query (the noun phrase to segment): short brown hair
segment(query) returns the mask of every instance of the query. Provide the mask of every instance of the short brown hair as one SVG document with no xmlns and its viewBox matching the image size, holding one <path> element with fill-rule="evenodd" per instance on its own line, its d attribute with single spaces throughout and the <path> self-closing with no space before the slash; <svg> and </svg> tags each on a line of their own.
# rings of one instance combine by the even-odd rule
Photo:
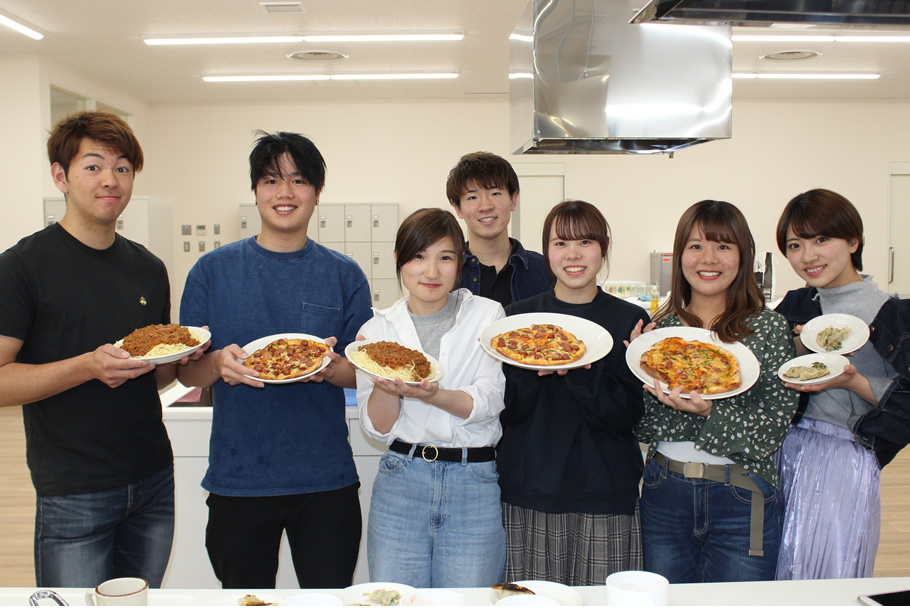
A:
<svg viewBox="0 0 910 613">
<path fill-rule="evenodd" d="M 401 280 L 400 271 L 403 266 L 412 260 L 421 252 L 438 241 L 447 237 L 452 239 L 454 245 L 457 268 L 457 275 L 454 289 L 458 287 L 464 262 L 464 236 L 461 228 L 455 216 L 449 211 L 437 208 L 422 208 L 409 215 L 400 225 L 397 232 L 395 244 L 396 272 L 400 284 Z"/>
<path fill-rule="evenodd" d="M 689 207 L 680 218 L 675 235 L 672 256 L 672 279 L 669 299 L 656 315 L 657 321 L 675 312 L 686 326 L 711 328 L 721 340 L 728 343 L 737 341 L 753 332 L 747 325 L 747 320 L 765 308 L 765 300 L 754 274 L 755 247 L 754 240 L 745 217 L 740 210 L 729 202 L 712 200 L 703 200 Z M 725 309 L 716 322 L 705 322 L 685 309 L 691 303 L 692 289 L 682 270 L 682 257 L 692 231 L 699 227 L 706 240 L 738 245 L 740 260 L 736 277 L 727 289 Z"/>
<path fill-rule="evenodd" d="M 464 155 L 449 173 L 446 185 L 446 194 L 450 203 L 457 208 L 460 206 L 460 198 L 468 188 L 469 184 L 475 184 L 481 188 L 499 187 L 507 191 L 511 197 L 519 193 L 519 183 L 517 175 L 509 162 L 501 157 L 489 152 L 476 152 Z"/>
<path fill-rule="evenodd" d="M 554 206 L 545 219 L 542 232 L 542 251 L 547 270 L 550 271 L 549 251 L 548 246 L 551 235 L 554 231 L 557 237 L 567 240 L 577 240 L 588 239 L 598 242 L 601 248 L 603 261 L 609 266 L 608 257 L 611 244 L 611 231 L 609 225 L 601 212 L 594 205 L 584 201 L 565 201 Z"/>
<path fill-rule="evenodd" d="M 130 126 L 119 116 L 107 111 L 83 111 L 71 115 L 60 121 L 51 132 L 47 142 L 48 156 L 51 164 L 58 163 L 67 174 L 70 163 L 78 153 L 82 140 L 86 138 L 102 143 L 114 151 L 125 157 L 132 165 L 134 174 L 142 169 L 144 159 L 142 149 Z"/>
<path fill-rule="evenodd" d="M 856 251 L 851 254 L 851 262 L 855 271 L 862 271 L 862 253 L 864 245 L 863 226 L 862 218 L 853 204 L 845 197 L 835 192 L 825 189 L 814 189 L 795 196 L 786 206 L 777 225 L 776 236 L 778 246 L 781 252 L 786 256 L 787 235 L 790 227 L 799 238 L 808 239 L 818 236 L 843 239 L 847 241 L 856 240 L 858 245 Z"/>
</svg>

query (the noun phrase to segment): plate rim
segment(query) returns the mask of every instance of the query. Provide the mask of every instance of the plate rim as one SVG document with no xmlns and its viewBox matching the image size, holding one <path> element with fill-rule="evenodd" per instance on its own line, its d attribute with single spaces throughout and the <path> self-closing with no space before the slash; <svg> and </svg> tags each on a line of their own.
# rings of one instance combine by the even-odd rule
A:
<svg viewBox="0 0 910 613">
<path fill-rule="evenodd" d="M 751 359 L 747 360 L 755 369 L 755 376 L 749 380 L 743 375 L 742 384 L 737 389 L 720 393 L 699 395 L 704 400 L 717 400 L 732 397 L 744 393 L 753 387 L 761 375 L 761 364 L 753 352 L 743 342 L 727 343 L 719 340 L 713 331 L 705 328 L 682 326 L 667 326 L 654 329 L 643 333 L 631 342 L 626 351 L 626 364 L 636 377 L 649 387 L 653 387 L 653 378 L 644 373 L 639 364 L 640 356 L 656 342 L 672 336 L 679 336 L 685 340 L 696 340 L 717 345 L 732 352 L 740 363 L 740 372 L 744 375 L 744 358 L 736 353 L 748 354 Z M 641 341 L 653 335 L 654 339 L 646 348 L 640 349 L 648 341 Z M 660 381 L 663 391 L 668 394 L 668 386 Z M 690 393 L 680 393 L 681 398 L 690 398 Z M 707 336 L 708 340 L 703 339 Z"/>
<path fill-rule="evenodd" d="M 534 586 L 540 586 L 544 585 L 566 590 L 572 593 L 572 602 L 568 602 L 550 594 L 539 593 L 535 591 L 535 595 L 543 596 L 554 600 L 563 606 L 582 606 L 584 601 L 580 593 L 571 586 L 557 582 L 542 580 L 518 580 L 509 582 L 521 586 L 527 587 L 533 591 Z M 490 587 L 488 599 L 494 606 L 500 599 L 495 590 Z"/>
<path fill-rule="evenodd" d="M 820 315 L 813 318 L 803 324 L 799 337 L 804 347 L 810 351 L 824 355 L 842 355 L 857 351 L 864 346 L 869 339 L 870 335 L 870 330 L 868 324 L 860 318 L 854 315 L 847 313 L 830 313 Z M 812 334 L 811 330 L 819 327 L 820 323 L 813 326 L 813 322 L 827 318 L 832 319 L 838 317 L 845 318 L 859 329 L 860 324 L 862 328 L 855 331 L 859 333 L 858 338 L 862 338 L 862 342 L 854 348 L 848 349 L 842 349 L 834 351 L 827 351 L 817 344 Z M 816 337 L 821 330 L 815 332 Z"/>
<path fill-rule="evenodd" d="M 203 345 L 211 339 L 211 331 L 207 329 L 195 326 L 182 326 L 193 332 L 201 333 L 204 338 L 200 339 L 199 345 L 185 349 L 169 355 L 148 357 L 136 357 L 130 356 L 128 359 L 136 361 L 146 361 L 152 364 L 161 365 L 177 361 L 183 357 L 190 355 L 198 349 L 200 345 Z M 113 343 L 115 347 L 120 348 L 125 337 Z"/>
<path fill-rule="evenodd" d="M 355 369 L 365 372 L 377 378 L 384 379 L 388 381 L 395 381 L 392 378 L 374 373 L 366 369 L 359 365 L 350 357 L 349 352 L 357 351 L 361 345 L 384 341 L 384 339 L 364 339 L 357 341 L 353 341 L 346 346 L 344 350 L 344 355 Z M 422 353 L 425 357 L 435 368 L 437 376 L 431 379 L 424 379 L 431 383 L 440 381 L 444 375 L 444 371 L 442 366 L 437 359 L 426 352 L 406 344 L 399 341 L 386 341 L 389 342 L 394 342 L 408 349 Z M 402 381 L 408 385 L 419 385 L 420 381 Z"/>
<path fill-rule="evenodd" d="M 783 364 L 778 368 L 777 373 L 779 379 L 784 382 L 796 385 L 812 385 L 829 381 L 843 373 L 843 367 L 851 363 L 843 354 L 833 353 L 822 354 L 816 353 L 808 353 L 803 355 L 794 357 Z M 825 359 L 818 357 L 826 355 L 838 362 L 843 361 L 841 370 L 835 374 L 833 370 L 828 375 L 814 379 L 801 381 L 790 378 L 786 378 L 782 375 L 784 371 L 795 365 L 802 365 L 796 363 L 812 360 Z"/>
<path fill-rule="evenodd" d="M 519 313 L 503 317 L 488 324 L 481 333 L 478 340 L 483 350 L 496 360 L 509 365 L 529 370 L 544 371 L 573 370 L 596 362 L 610 354 L 616 344 L 610 332 L 598 323 L 582 317 L 563 313 L 534 311 L 536 312 Z M 507 357 L 492 348 L 490 344 L 492 337 L 503 332 L 529 326 L 526 324 L 505 326 L 498 332 L 503 321 L 530 318 L 538 319 L 534 323 L 540 324 L 542 319 L 544 324 L 558 325 L 585 342 L 586 346 L 586 353 L 579 360 L 567 364 L 547 366 L 524 364 Z M 603 339 L 606 348 L 600 347 L 596 351 L 591 349 L 591 343 L 571 329 L 572 322 L 579 322 L 579 326 L 587 326 L 598 329 L 597 340 Z M 558 320 L 565 320 L 567 324 L 558 323 Z M 545 320 L 556 318 L 553 322 Z"/>
<path fill-rule="evenodd" d="M 317 336 L 304 333 L 281 333 L 261 337 L 247 343 L 241 348 L 245 352 L 249 355 L 254 351 L 263 347 L 274 341 L 282 338 L 311 340 L 325 344 L 325 340 Z M 327 367 L 331 360 L 327 354 L 323 357 L 322 364 L 314 371 L 302 376 L 289 379 L 279 380 L 273 380 L 265 379 L 244 374 L 243 376 L 251 380 L 262 382 L 268 384 L 286 384 L 301 381 L 311 377 L 318 373 Z M 241 365 L 244 360 L 238 358 L 237 360 Z M 329 351 L 333 350 L 330 346 Z"/>
</svg>

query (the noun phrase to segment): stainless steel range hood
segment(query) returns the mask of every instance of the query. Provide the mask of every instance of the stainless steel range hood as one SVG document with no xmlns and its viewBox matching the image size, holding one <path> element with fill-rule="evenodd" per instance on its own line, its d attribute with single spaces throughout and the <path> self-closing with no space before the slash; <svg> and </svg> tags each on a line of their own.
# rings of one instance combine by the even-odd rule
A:
<svg viewBox="0 0 910 613">
<path fill-rule="evenodd" d="M 801 24 L 807 26 L 847 28 L 905 27 L 910 26 L 910 0 L 650 0 L 634 18 L 635 22 L 655 21 L 679 24 L 710 24 L 725 23 L 738 26 L 768 26 L 778 23 Z"/>
<path fill-rule="evenodd" d="M 732 129 L 732 50 L 730 26 L 678 26 L 658 24 L 630 24 L 629 0 L 530 0 L 510 40 L 511 148 L 516 153 L 669 153 L 705 141 L 730 138 Z"/>
</svg>

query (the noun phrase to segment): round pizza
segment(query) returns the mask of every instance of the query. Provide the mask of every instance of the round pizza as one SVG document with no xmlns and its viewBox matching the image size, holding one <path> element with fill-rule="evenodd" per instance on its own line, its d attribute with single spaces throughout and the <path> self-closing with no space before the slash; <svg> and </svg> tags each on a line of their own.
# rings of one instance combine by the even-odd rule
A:
<svg viewBox="0 0 910 613">
<path fill-rule="evenodd" d="M 287 339 L 282 338 L 274 341 L 256 351 L 242 364 L 257 371 L 260 379 L 275 380 L 284 380 L 306 376 L 319 368 L 329 349 L 324 343 L 307 339 L 301 339 L 297 338 Z"/>
<path fill-rule="evenodd" d="M 731 352 L 716 345 L 695 340 L 685 340 L 679 337 L 668 337 L 656 343 L 641 355 L 640 366 L 645 372 L 667 384 L 671 390 L 681 386 L 683 393 L 696 392 L 704 394 L 722 393 L 734 390 L 741 386 L 742 379 L 738 361 Z"/>
<path fill-rule="evenodd" d="M 559 326 L 548 324 L 536 324 L 529 327 L 516 329 L 493 336 L 491 340 L 491 347 L 501 354 L 517 362 L 528 365 L 549 366 L 567 364 L 577 361 L 585 354 L 586 348 L 585 343 Z"/>
</svg>

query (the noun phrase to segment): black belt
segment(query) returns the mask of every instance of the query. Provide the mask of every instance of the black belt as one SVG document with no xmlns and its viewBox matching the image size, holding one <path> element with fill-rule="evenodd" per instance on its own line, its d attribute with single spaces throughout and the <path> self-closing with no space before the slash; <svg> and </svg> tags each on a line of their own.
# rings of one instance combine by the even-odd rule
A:
<svg viewBox="0 0 910 613">
<path fill-rule="evenodd" d="M 763 547 L 764 495 L 755 483 L 745 475 L 745 470 L 737 464 L 707 464 L 691 462 L 681 462 L 668 458 L 659 452 L 656 452 L 653 459 L 671 471 L 689 478 L 704 479 L 737 487 L 751 491 L 750 540 L 749 556 L 758 557 L 763 557 Z"/>
<path fill-rule="evenodd" d="M 428 462 L 438 461 L 451 462 L 462 462 L 465 448 L 453 448 L 437 447 L 433 445 L 420 445 L 409 443 L 397 439 L 390 445 L 389 450 L 402 454 L 411 455 L 413 449 L 413 456 L 419 457 Z M 467 454 L 466 462 L 487 462 L 495 460 L 496 452 L 494 447 L 482 447 L 478 448 L 466 448 Z"/>
</svg>

